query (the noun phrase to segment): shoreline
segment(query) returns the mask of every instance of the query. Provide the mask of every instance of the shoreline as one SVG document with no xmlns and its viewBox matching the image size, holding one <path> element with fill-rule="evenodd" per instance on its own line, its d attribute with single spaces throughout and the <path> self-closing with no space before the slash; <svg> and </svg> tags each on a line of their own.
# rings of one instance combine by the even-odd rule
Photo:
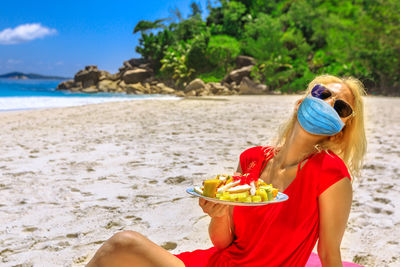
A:
<svg viewBox="0 0 400 267">
<path fill-rule="evenodd" d="M 207 233 L 208 218 L 201 212 L 196 200 L 185 192 L 186 188 L 218 173 L 234 172 L 240 152 L 252 146 L 270 144 L 280 122 L 285 120 L 299 95 L 259 96 L 229 96 L 198 98 L 184 98 L 177 101 L 155 101 L 149 100 L 116 102 L 74 107 L 0 112 L 1 138 L 0 171 L 2 178 L 0 185 L 0 251 L 5 267 L 20 264 L 44 266 L 82 266 L 104 241 L 120 230 L 134 230 L 142 233 L 158 244 L 174 247 L 173 253 L 211 246 Z M 396 266 L 400 260 L 399 242 L 400 234 L 397 230 L 400 225 L 399 169 L 400 155 L 400 98 L 366 97 L 368 150 L 361 178 L 353 182 L 354 195 L 352 209 L 342 245 L 342 259 L 369 266 Z"/>
<path fill-rule="evenodd" d="M 105 103 L 129 101 L 148 100 L 179 100 L 180 97 L 165 95 L 127 95 L 125 96 L 117 94 L 114 96 L 91 95 L 79 96 L 14 96 L 0 97 L 0 112 L 18 111 L 27 110 L 36 110 L 57 108 L 74 107 Z"/>
</svg>

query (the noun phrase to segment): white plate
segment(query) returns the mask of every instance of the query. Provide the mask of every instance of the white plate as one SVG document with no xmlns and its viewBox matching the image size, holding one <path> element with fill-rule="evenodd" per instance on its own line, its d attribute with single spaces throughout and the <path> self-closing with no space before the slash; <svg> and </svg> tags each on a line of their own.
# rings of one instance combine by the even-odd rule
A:
<svg viewBox="0 0 400 267">
<path fill-rule="evenodd" d="M 274 200 L 270 201 L 262 202 L 248 202 L 230 201 L 222 200 L 214 198 L 206 197 L 194 191 L 194 187 L 190 187 L 185 191 L 191 195 L 205 199 L 212 202 L 228 205 L 241 206 L 260 206 L 269 204 L 282 202 L 287 200 L 289 199 L 288 195 L 284 194 L 285 193 L 278 192 L 277 196 Z"/>
</svg>

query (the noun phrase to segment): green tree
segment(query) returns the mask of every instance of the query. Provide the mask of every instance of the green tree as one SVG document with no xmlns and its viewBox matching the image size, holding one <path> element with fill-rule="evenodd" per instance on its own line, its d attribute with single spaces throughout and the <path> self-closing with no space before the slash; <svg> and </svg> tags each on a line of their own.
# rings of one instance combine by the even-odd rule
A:
<svg viewBox="0 0 400 267">
<path fill-rule="evenodd" d="M 164 56 L 165 51 L 173 44 L 175 43 L 175 39 L 171 31 L 166 29 L 155 34 L 151 32 L 147 33 L 142 32 L 141 37 L 139 40 L 139 46 L 136 47 L 136 52 L 142 55 L 142 57 L 146 59 L 151 61 L 154 69 L 157 72 L 161 66 L 161 60 Z"/>
<path fill-rule="evenodd" d="M 271 60 L 278 57 L 286 57 L 288 53 L 281 40 L 284 34 L 282 30 L 282 24 L 279 19 L 275 19 L 268 15 L 260 13 L 257 18 L 250 22 L 245 25 L 245 30 L 243 34 L 242 44 L 242 48 L 245 53 L 258 59 L 265 60 Z"/>
<path fill-rule="evenodd" d="M 399 94 L 400 92 L 400 2 L 396 0 L 379 0 L 375 1 L 366 1 L 364 10 L 365 15 L 360 18 L 356 32 L 358 39 L 354 46 L 354 55 L 368 72 L 373 83 L 379 87 L 379 91 L 388 94 Z"/>
<path fill-rule="evenodd" d="M 196 16 L 183 20 L 178 23 L 171 23 L 169 26 L 169 31 L 173 32 L 173 34 L 177 40 L 187 41 L 192 39 L 196 36 L 202 33 L 207 31 L 206 24 L 199 16 Z"/>
<path fill-rule="evenodd" d="M 222 10 L 222 14 L 223 18 L 222 19 L 223 33 L 227 34 L 232 36 L 239 37 L 241 36 L 242 30 L 247 18 L 246 17 L 246 6 L 244 5 L 240 2 L 235 1 L 231 1 L 226 3 Z"/>
<path fill-rule="evenodd" d="M 200 3 L 194 2 L 195 1 L 191 2 L 190 6 L 191 10 L 191 15 L 189 16 L 193 17 L 196 17 L 200 16 L 201 17 L 202 12 L 201 8 Z"/>
<path fill-rule="evenodd" d="M 206 53 L 208 45 L 210 38 L 210 36 L 208 32 L 202 32 L 187 42 L 190 43 L 190 48 L 187 55 L 187 64 L 189 68 L 196 69 L 197 72 L 201 72 L 206 70 L 209 66 L 209 61 L 207 60 Z"/>
<path fill-rule="evenodd" d="M 226 0 L 213 1 L 207 0 L 208 15 L 205 22 L 201 16 L 201 6 L 193 1 L 190 7 L 192 11 L 186 20 L 178 12 L 175 19 L 167 25 L 166 19 L 138 22 L 133 33 L 141 32 L 140 44 L 135 50 L 144 57 L 153 61 L 156 71 L 164 64 L 163 73 L 183 77 L 193 77 L 199 75 L 211 80 L 224 76 L 224 72 L 229 71 L 237 54 L 243 53 L 254 57 L 259 64 L 254 68 L 253 75 L 254 79 L 267 84 L 270 88 L 288 91 L 303 90 L 305 85 L 317 74 L 329 73 L 336 75 L 352 75 L 362 79 L 379 91 L 389 94 L 400 94 L 400 15 L 400 1 L 396 0 L 274 0 L 269 1 L 259 0 L 244 0 L 240 1 Z M 167 67 L 167 59 L 175 64 L 175 67 Z M 180 83 L 187 78 L 180 78 Z"/>
<path fill-rule="evenodd" d="M 166 28 L 164 24 L 161 24 L 167 20 L 168 19 L 160 19 L 153 21 L 154 22 L 143 20 L 139 21 L 136 25 L 133 32 L 134 34 L 138 32 L 145 32 L 149 30 L 162 28 Z"/>
<path fill-rule="evenodd" d="M 160 70 L 162 75 L 165 77 L 170 77 L 174 80 L 176 85 L 181 87 L 186 85 L 186 83 L 192 79 L 196 69 L 189 68 L 187 64 L 187 56 L 191 48 L 190 44 L 185 42 L 181 41 L 176 46 L 168 48 L 163 59 L 161 60 L 162 66 Z"/>
<path fill-rule="evenodd" d="M 210 41 L 207 48 L 207 56 L 208 60 L 212 65 L 214 67 L 218 69 L 223 68 L 221 69 L 225 72 L 229 70 L 229 67 L 234 61 L 240 53 L 240 43 L 233 37 L 225 35 L 214 35 L 216 36 L 211 36 Z"/>
</svg>

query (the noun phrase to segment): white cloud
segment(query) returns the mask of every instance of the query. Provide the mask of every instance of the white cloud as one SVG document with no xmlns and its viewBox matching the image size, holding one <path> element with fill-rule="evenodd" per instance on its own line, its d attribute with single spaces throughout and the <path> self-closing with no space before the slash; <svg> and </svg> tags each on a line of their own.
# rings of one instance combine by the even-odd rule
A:
<svg viewBox="0 0 400 267">
<path fill-rule="evenodd" d="M 8 59 L 7 62 L 9 64 L 18 64 L 22 63 L 22 60 L 14 59 Z"/>
<path fill-rule="evenodd" d="M 57 30 L 42 26 L 40 23 L 33 23 L 31 24 L 26 24 L 20 25 L 14 28 L 9 28 L 5 29 L 0 32 L 0 44 L 16 44 L 33 40 L 38 38 L 42 38 L 48 35 L 52 35 L 57 33 Z"/>
</svg>

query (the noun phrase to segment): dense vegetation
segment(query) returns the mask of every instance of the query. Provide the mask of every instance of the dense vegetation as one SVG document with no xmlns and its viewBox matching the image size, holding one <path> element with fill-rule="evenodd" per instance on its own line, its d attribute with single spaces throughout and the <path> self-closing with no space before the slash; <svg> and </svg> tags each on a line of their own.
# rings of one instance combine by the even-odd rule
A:
<svg viewBox="0 0 400 267">
<path fill-rule="evenodd" d="M 205 21 L 201 16 L 202 11 L 200 5 L 192 1 L 191 8 L 192 12 L 187 18 L 183 18 L 178 9 L 173 10 L 174 19 L 161 19 L 153 22 L 141 21 L 135 26 L 134 33 L 141 33 L 140 44 L 135 49 L 143 57 L 152 61 L 155 71 L 161 77 L 172 78 L 178 86 L 182 86 L 195 77 L 199 77 L 206 81 L 220 81 L 234 66 L 235 58 L 239 55 L 246 55 L 254 57 L 257 63 L 252 72 L 253 79 L 265 84 L 270 88 L 291 92 L 304 89 L 305 85 L 317 74 L 328 73 L 341 76 L 354 76 L 361 79 L 372 92 L 388 94 L 400 94 L 400 1 L 396 0 L 284 0 L 280 1 L 250 0 L 237 1 L 219 0 L 207 5 L 208 15 Z"/>
</svg>

